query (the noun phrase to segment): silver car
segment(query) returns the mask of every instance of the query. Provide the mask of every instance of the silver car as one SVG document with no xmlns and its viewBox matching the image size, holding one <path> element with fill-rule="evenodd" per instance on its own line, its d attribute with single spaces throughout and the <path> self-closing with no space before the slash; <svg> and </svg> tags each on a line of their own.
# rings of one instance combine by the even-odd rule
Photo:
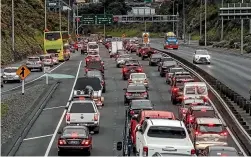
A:
<svg viewBox="0 0 251 157">
<path fill-rule="evenodd" d="M 40 59 L 41 59 L 44 65 L 44 66 L 48 66 L 52 67 L 54 64 L 52 56 L 50 54 L 46 54 L 44 55 L 40 55 Z"/>
<path fill-rule="evenodd" d="M 20 77 L 16 74 L 16 72 L 18 69 L 18 67 L 8 67 L 4 69 L 3 73 L 3 77 L 2 80 L 3 78 L 3 83 L 12 82 L 14 81 L 21 82 L 21 81 Z"/>
<path fill-rule="evenodd" d="M 43 64 L 41 59 L 39 58 L 41 57 L 35 56 L 31 57 L 30 56 L 26 62 L 26 66 L 27 66 L 29 70 L 34 70 L 32 69 L 36 70 L 34 69 L 38 70 L 43 71 Z"/>
<path fill-rule="evenodd" d="M 124 62 L 131 59 L 132 59 L 130 55 L 128 54 L 124 54 L 122 55 L 116 59 L 116 66 L 119 68 L 126 63 Z"/>
</svg>

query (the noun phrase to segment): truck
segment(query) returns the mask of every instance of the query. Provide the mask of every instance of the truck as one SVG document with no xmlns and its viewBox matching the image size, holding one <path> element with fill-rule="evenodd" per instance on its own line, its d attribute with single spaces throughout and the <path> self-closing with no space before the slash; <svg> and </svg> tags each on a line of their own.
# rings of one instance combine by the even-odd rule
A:
<svg viewBox="0 0 251 157">
<path fill-rule="evenodd" d="M 173 49 L 178 50 L 179 44 L 178 45 L 178 40 L 176 36 L 173 32 L 169 32 L 165 34 L 164 41 L 164 49 L 168 49 L 172 48 Z"/>
<path fill-rule="evenodd" d="M 118 50 L 123 50 L 123 41 L 112 41 L 111 44 L 112 42 L 110 57 L 111 58 L 115 57 L 117 54 Z"/>
<path fill-rule="evenodd" d="M 93 52 L 94 51 L 99 53 L 99 46 L 97 42 L 88 42 L 87 47 L 87 53 Z"/>
</svg>

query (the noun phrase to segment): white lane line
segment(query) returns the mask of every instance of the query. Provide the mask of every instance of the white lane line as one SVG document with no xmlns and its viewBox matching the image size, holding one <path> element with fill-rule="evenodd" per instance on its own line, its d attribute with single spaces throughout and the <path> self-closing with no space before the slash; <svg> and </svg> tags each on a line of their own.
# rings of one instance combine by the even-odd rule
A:
<svg viewBox="0 0 251 157">
<path fill-rule="evenodd" d="M 23 139 L 23 141 L 27 141 L 37 139 L 48 137 L 52 136 L 54 134 L 51 134 L 47 135 L 34 137 Z"/>
<path fill-rule="evenodd" d="M 55 130 L 48 146 L 44 156 L 47 157 L 49 154 L 55 139 L 58 131 L 60 127 L 62 122 L 63 122 L 64 117 L 66 113 L 66 110 L 63 111 L 65 112 L 63 112 L 61 117 Z M 70 102 L 71 99 L 73 94 L 75 85 L 76 85 L 77 79 L 79 75 L 80 70 L 82 62 L 83 61 L 80 61 L 78 69 L 76 75 L 74 83 L 72 87 L 70 95 L 66 106 L 69 106 Z"/>
<path fill-rule="evenodd" d="M 59 106 L 57 107 L 45 108 L 44 107 L 43 111 L 48 110 L 56 109 L 66 107 L 64 106 Z"/>
<path fill-rule="evenodd" d="M 28 84 L 33 82 L 45 76 L 45 74 L 42 75 L 24 84 Z M 1 92 L 2 93 L 4 93 L 18 88 L 22 86 L 23 85 L 19 85 L 17 86 L 12 88 Z M 67 62 L 64 62 L 60 64 L 51 70 L 50 69 L 50 74 L 52 72 Z"/>
</svg>

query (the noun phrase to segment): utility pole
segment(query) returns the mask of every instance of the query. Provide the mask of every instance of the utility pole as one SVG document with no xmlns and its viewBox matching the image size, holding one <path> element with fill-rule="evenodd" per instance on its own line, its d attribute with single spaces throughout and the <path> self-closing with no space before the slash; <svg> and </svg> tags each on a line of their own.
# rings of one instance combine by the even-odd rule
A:
<svg viewBox="0 0 251 157">
<path fill-rule="evenodd" d="M 223 40 L 224 36 L 224 20 L 222 15 L 221 19 L 221 23 L 222 21 L 221 26 L 221 42 Z M 222 1 L 222 9 L 223 7 L 224 3 L 223 5 L 223 0 Z"/>
<path fill-rule="evenodd" d="M 200 0 L 200 39 L 202 39 L 202 0 Z"/>
<path fill-rule="evenodd" d="M 243 18 L 241 18 L 241 54 L 243 54 L 243 28 L 244 22 Z M 244 1 L 245 0 L 242 0 L 242 5 Z"/>
<path fill-rule="evenodd" d="M 185 0 L 183 0 L 183 36 L 184 40 L 183 38 L 185 44 L 186 42 L 186 27 L 185 29 L 186 25 L 186 21 L 185 18 L 186 20 L 185 15 Z"/>
<path fill-rule="evenodd" d="M 146 26 L 145 15 L 146 3 L 145 1 L 144 15 L 144 21 L 145 33 L 146 31 Z"/>
<path fill-rule="evenodd" d="M 71 0 L 69 0 L 68 3 L 69 7 L 68 5 L 68 34 L 70 34 L 70 9 L 71 3 L 70 5 Z"/>
<path fill-rule="evenodd" d="M 45 6 L 44 11 L 44 24 L 45 28 L 44 28 L 46 31 L 47 27 L 47 0 L 44 0 L 44 8 Z"/>
<path fill-rule="evenodd" d="M 175 13 L 175 0 L 173 0 L 173 17 Z M 175 22 L 173 20 L 173 32 L 175 32 Z"/>
<path fill-rule="evenodd" d="M 78 29 L 79 25 L 79 20 L 77 19 L 77 36 L 79 33 L 78 31 L 79 27 Z M 80 18 L 78 16 L 78 3 L 77 5 L 77 18 Z"/>
<path fill-rule="evenodd" d="M 104 37 L 105 39 L 106 31 L 106 26 L 105 23 L 103 29 L 104 27 Z M 106 16 L 105 4 L 104 7 L 104 16 Z"/>
<path fill-rule="evenodd" d="M 205 0 L 205 46 L 207 46 L 207 0 Z"/>
<path fill-rule="evenodd" d="M 60 31 L 61 31 L 62 26 L 60 25 L 62 25 L 61 12 L 61 0 L 59 0 L 59 19 Z"/>
<path fill-rule="evenodd" d="M 72 10 L 73 8 L 72 14 L 73 12 L 73 20 L 72 18 L 73 22 L 72 20 L 73 25 L 72 30 L 73 33 L 76 34 L 76 30 L 75 27 L 76 29 L 75 24 L 76 18 L 75 9 L 75 5 L 73 2 Z"/>
<path fill-rule="evenodd" d="M 15 22 L 14 17 L 15 13 L 13 12 L 15 11 L 14 8 L 14 0 L 12 0 L 12 49 L 14 61 L 16 60 L 15 45 L 15 29 L 14 31 L 15 26 L 14 28 L 15 23 L 13 22 Z"/>
<path fill-rule="evenodd" d="M 178 33 L 179 31 L 179 14 L 178 9 L 179 11 L 178 7 L 178 4 L 176 4 L 177 6 L 177 15 L 176 13 L 177 17 L 176 28 L 176 34 L 177 40 L 179 37 Z"/>
</svg>

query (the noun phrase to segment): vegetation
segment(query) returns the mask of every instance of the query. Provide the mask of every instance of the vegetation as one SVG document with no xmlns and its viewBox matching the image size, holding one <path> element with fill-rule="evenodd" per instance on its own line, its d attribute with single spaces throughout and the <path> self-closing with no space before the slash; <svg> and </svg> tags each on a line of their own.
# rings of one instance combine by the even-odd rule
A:
<svg viewBox="0 0 251 157">
<path fill-rule="evenodd" d="M 3 117 L 7 114 L 8 110 L 8 105 L 4 103 L 1 103 L 1 117 Z"/>
<path fill-rule="evenodd" d="M 10 64 L 8 63 L 14 62 L 14 54 L 16 59 L 16 60 L 20 60 L 24 58 L 37 52 L 41 52 L 43 43 L 44 18 L 44 0 L 20 0 L 14 1 L 15 11 L 15 52 L 12 51 L 11 36 L 12 29 L 11 20 L 11 0 L 3 0 L 1 7 L 2 11 L 1 22 L 2 45 L 1 50 L 1 65 Z M 49 30 L 59 30 L 59 18 L 58 14 L 54 13 L 47 13 L 47 24 Z M 63 14 L 62 19 L 62 30 L 66 30 L 66 26 L 67 26 L 65 17 Z"/>
</svg>

